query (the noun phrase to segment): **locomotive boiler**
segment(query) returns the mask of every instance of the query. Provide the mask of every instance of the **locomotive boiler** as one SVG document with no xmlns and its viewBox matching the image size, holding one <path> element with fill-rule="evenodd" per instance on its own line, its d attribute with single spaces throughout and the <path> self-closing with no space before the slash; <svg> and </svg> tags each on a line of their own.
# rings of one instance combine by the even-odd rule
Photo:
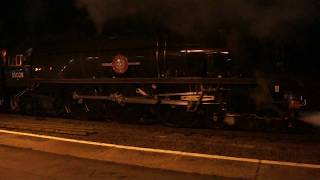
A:
<svg viewBox="0 0 320 180">
<path fill-rule="evenodd" d="M 53 115 L 54 116 L 70 116 L 96 118 L 122 118 L 130 120 L 144 120 L 151 117 L 158 120 L 174 123 L 198 123 L 208 125 L 225 123 L 234 124 L 234 117 L 242 114 L 247 114 L 260 112 L 286 119 L 295 111 L 304 105 L 303 97 L 294 96 L 290 90 L 274 79 L 265 79 L 254 74 L 252 70 L 246 69 L 239 70 L 234 64 L 232 54 L 228 49 L 212 47 L 209 43 L 190 43 L 176 40 L 172 41 L 165 39 L 148 39 L 110 37 L 105 39 L 89 40 L 79 43 L 72 43 L 56 44 L 49 47 L 37 47 L 23 51 L 12 51 L 2 56 L 2 104 L 13 112 Z"/>
</svg>

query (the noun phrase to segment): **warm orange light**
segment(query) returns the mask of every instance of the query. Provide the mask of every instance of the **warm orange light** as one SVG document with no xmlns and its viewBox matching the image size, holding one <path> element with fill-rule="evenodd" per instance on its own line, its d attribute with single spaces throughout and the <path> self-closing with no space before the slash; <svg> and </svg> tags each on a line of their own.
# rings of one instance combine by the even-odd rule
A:
<svg viewBox="0 0 320 180">
<path fill-rule="evenodd" d="M 299 109 L 303 106 L 302 105 L 301 101 L 297 100 L 291 100 L 289 103 L 289 109 Z"/>
<path fill-rule="evenodd" d="M 187 49 L 185 50 L 181 50 L 180 53 L 201 53 L 212 54 L 216 54 L 220 53 L 225 54 L 229 54 L 229 52 L 227 51 L 220 51 L 209 49 Z"/>
</svg>

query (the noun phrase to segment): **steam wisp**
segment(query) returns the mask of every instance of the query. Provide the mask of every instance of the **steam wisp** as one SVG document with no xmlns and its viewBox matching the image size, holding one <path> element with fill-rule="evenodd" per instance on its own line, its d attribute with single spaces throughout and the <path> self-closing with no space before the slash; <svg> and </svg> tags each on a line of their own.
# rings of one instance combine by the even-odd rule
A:
<svg viewBox="0 0 320 180">
<path fill-rule="evenodd" d="M 212 0 L 154 0 L 150 1 L 136 0 L 75 0 L 75 4 L 78 8 L 86 10 L 90 18 L 95 25 L 98 32 L 102 32 L 108 21 L 115 18 L 130 17 L 134 16 L 150 23 L 164 26 L 180 33 L 191 33 L 203 31 L 208 31 L 219 28 L 222 26 L 227 27 L 231 30 L 236 27 L 240 27 L 248 30 L 253 35 L 257 37 L 263 37 L 274 36 L 280 33 L 290 30 L 290 25 L 300 23 L 313 18 L 314 9 L 313 9 L 315 1 L 287 0 L 258 1 L 248 0 L 230 0 L 226 1 Z"/>
<path fill-rule="evenodd" d="M 317 127 L 320 127 L 320 111 L 316 112 L 315 111 L 311 112 L 305 112 L 301 113 L 301 117 L 298 119 L 308 124 L 310 124 Z"/>
</svg>

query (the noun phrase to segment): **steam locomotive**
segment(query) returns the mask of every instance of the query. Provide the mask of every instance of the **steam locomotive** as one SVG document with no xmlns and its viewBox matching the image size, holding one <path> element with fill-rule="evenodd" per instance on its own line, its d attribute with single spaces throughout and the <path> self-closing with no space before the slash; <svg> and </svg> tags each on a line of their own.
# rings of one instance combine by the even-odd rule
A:
<svg viewBox="0 0 320 180">
<path fill-rule="evenodd" d="M 39 114 L 40 113 L 53 116 L 62 116 L 101 118 L 105 119 L 114 117 L 141 121 L 153 116 L 158 120 L 173 123 L 199 123 L 207 125 L 228 124 L 234 124 L 236 118 L 242 114 L 261 114 L 261 116 L 274 116 L 283 119 L 290 119 L 296 111 L 306 104 L 304 99 L 295 95 L 280 81 L 276 79 L 267 79 L 253 73 L 249 73 L 249 69 L 240 70 L 235 67 L 231 52 L 226 49 L 213 47 L 204 43 L 188 43 L 181 41 L 170 41 L 166 39 L 147 39 L 110 37 L 106 39 L 90 40 L 80 43 L 54 45 L 50 47 L 37 47 L 22 51 L 12 50 L 2 50 L 1 57 L 1 107 L 9 111 L 19 113 Z"/>
</svg>

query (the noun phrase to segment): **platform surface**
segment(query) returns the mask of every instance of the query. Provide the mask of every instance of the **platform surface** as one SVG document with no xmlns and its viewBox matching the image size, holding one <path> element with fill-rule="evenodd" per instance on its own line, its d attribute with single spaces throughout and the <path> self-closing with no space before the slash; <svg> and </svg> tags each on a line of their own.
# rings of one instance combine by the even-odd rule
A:
<svg viewBox="0 0 320 180">
<path fill-rule="evenodd" d="M 1 150 L 1 159 L 10 158 L 6 161 L 1 161 L 0 166 L 2 170 L 6 172 L 6 169 L 16 175 L 15 171 L 25 168 L 30 168 L 26 173 L 31 176 L 34 175 L 39 175 L 38 173 L 30 174 L 31 168 L 36 172 L 46 172 L 46 169 L 57 168 L 68 169 L 68 167 L 61 165 L 63 161 L 70 162 L 64 157 L 83 159 L 83 161 L 94 161 L 107 162 L 119 166 L 138 167 L 136 173 L 150 171 L 150 176 L 167 179 L 172 175 L 161 174 L 161 172 L 176 172 L 176 175 L 189 176 L 198 179 L 210 177 L 220 178 L 259 179 L 320 179 L 320 165 L 315 164 L 293 163 L 289 162 L 273 161 L 222 156 L 183 152 L 179 151 L 171 151 L 160 149 L 143 148 L 78 140 L 26 133 L 15 132 L 13 131 L 0 130 L 0 145 L 5 148 L 15 148 L 15 151 L 31 151 L 31 154 L 50 154 L 50 156 L 57 156 L 51 164 L 42 159 L 38 160 L 36 156 L 33 159 L 25 153 L 16 153 L 9 155 L 5 154 L 9 150 Z M 70 173 L 74 170 L 74 175 L 77 175 L 77 170 L 80 174 L 88 171 L 77 168 L 73 169 L 74 165 L 70 163 L 71 168 Z M 127 176 L 130 171 L 123 170 L 123 176 Z M 61 159 L 62 162 L 55 164 L 56 159 Z M 36 167 L 37 163 L 43 163 L 43 166 Z M 23 159 L 31 164 L 23 164 Z M 173 179 L 178 178 L 173 175 Z M 159 171 L 160 174 L 154 173 Z M 65 172 L 61 171 L 62 175 Z M 12 157 L 17 159 L 10 159 Z M 39 174 L 41 176 L 46 174 Z"/>
<path fill-rule="evenodd" d="M 45 179 L 49 180 L 58 179 L 106 179 L 111 180 L 128 179 L 147 180 L 154 179 L 173 180 L 180 179 L 193 180 L 191 179 L 210 180 L 215 179 L 222 180 L 226 180 L 231 178 L 226 178 L 196 174 L 182 173 L 178 172 L 147 168 L 143 167 L 126 165 L 94 160 L 90 160 L 86 159 L 48 153 L 27 149 L 4 146 L 0 146 L 0 179 L 21 180 L 41 180 Z"/>
</svg>

